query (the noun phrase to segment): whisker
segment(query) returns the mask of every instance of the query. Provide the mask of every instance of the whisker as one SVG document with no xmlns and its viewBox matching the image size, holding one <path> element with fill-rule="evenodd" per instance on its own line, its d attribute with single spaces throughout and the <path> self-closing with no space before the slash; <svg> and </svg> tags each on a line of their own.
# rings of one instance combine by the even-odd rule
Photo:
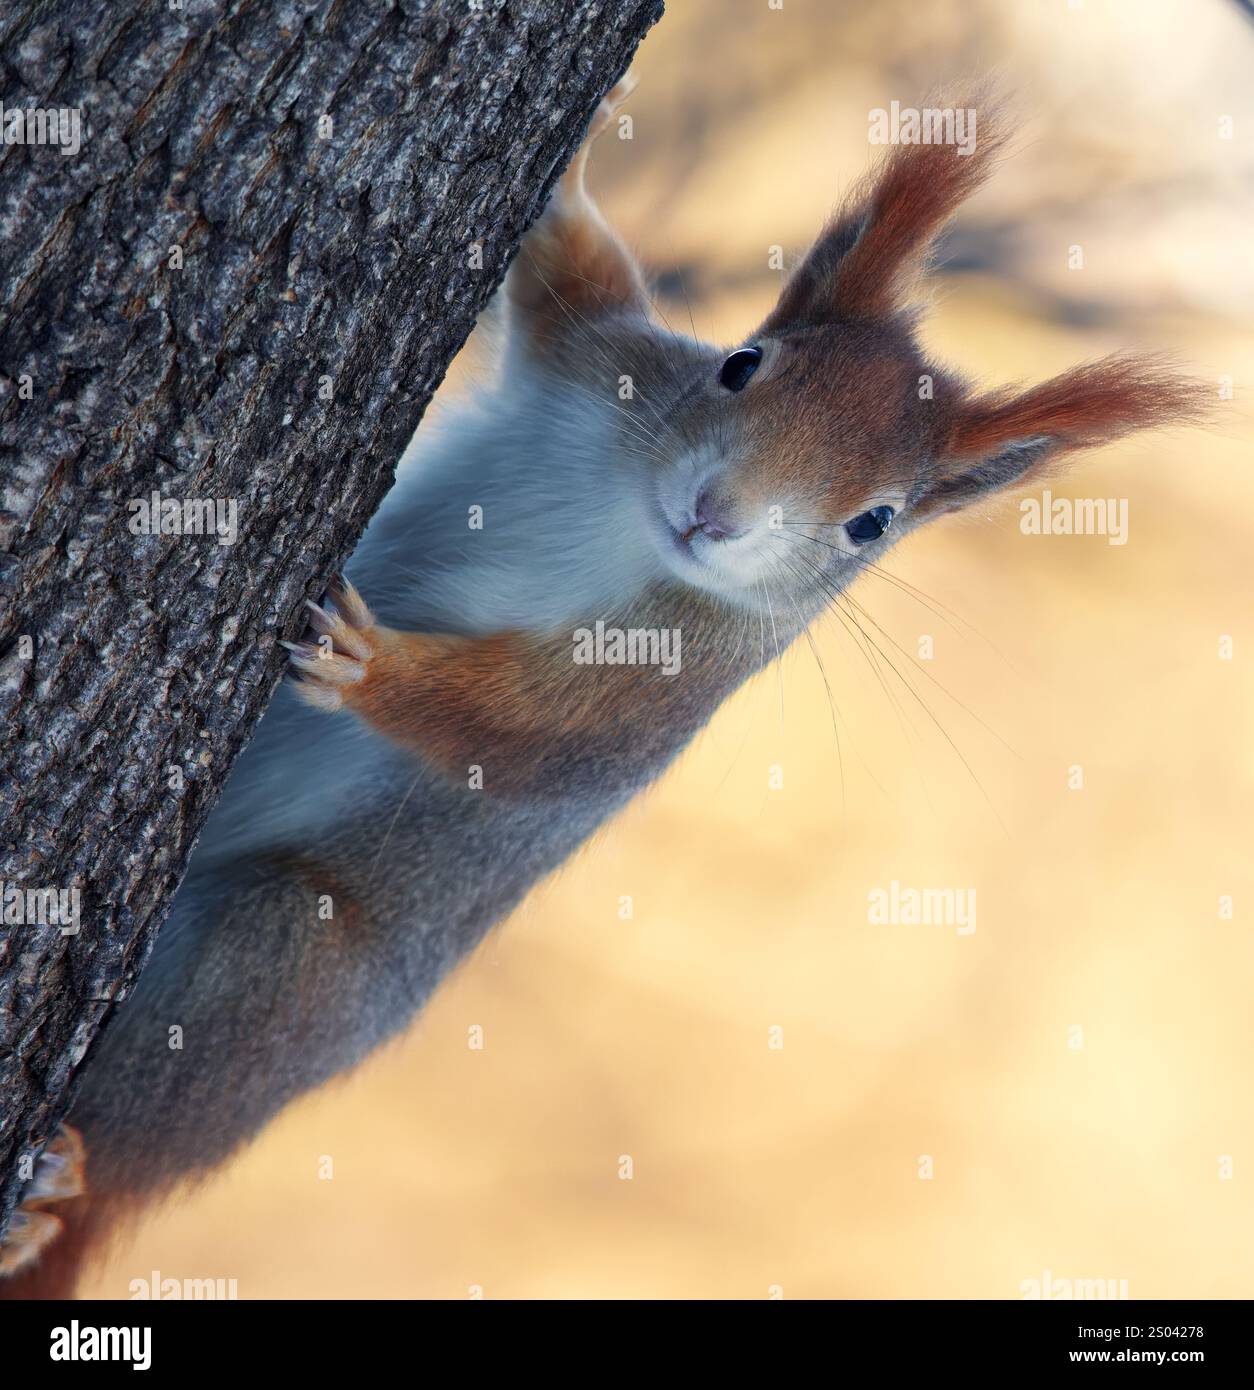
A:
<svg viewBox="0 0 1254 1390">
<path fill-rule="evenodd" d="M 845 777 L 843 753 L 837 719 L 837 711 L 831 686 L 825 667 L 810 629 L 799 609 L 795 599 L 790 591 L 789 596 L 801 630 L 804 634 L 821 676 L 826 692 L 836 745 L 841 789 L 841 800 L 842 812 L 847 810 Z M 775 557 L 793 579 L 804 584 L 804 580 L 783 557 Z"/>
<path fill-rule="evenodd" d="M 857 628 L 862 637 L 897 678 L 906 691 L 919 706 L 949 745 L 964 767 L 981 794 L 1002 831 L 1009 837 L 1009 833 L 985 787 L 959 746 L 929 706 L 892 660 L 858 622 L 856 615 L 846 610 L 847 615 Z M 828 594 L 837 606 L 842 607 L 846 597 L 834 585 L 833 581 L 815 567 L 815 577 L 823 591 Z"/>
</svg>

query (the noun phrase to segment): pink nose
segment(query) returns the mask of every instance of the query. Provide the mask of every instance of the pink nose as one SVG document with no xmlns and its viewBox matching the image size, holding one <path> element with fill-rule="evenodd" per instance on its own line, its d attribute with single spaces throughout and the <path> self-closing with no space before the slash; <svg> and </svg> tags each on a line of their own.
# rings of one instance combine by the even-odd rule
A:
<svg viewBox="0 0 1254 1390">
<path fill-rule="evenodd" d="M 734 519 L 734 503 L 729 499 L 715 496 L 709 489 L 704 489 L 698 497 L 694 510 L 695 530 L 700 530 L 711 539 L 719 540 L 736 538 L 744 533 L 744 528 L 738 525 Z"/>
</svg>

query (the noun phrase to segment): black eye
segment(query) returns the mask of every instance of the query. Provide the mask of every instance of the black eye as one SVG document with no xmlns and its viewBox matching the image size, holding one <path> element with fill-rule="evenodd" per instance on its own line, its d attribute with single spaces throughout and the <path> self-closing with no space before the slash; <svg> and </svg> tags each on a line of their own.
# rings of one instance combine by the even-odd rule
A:
<svg viewBox="0 0 1254 1390">
<path fill-rule="evenodd" d="M 738 392 L 745 386 L 757 368 L 762 358 L 762 351 L 757 346 L 736 350 L 726 358 L 719 372 L 720 385 L 731 391 Z"/>
<path fill-rule="evenodd" d="M 846 526 L 847 535 L 856 544 L 860 545 L 878 539 L 890 526 L 895 514 L 893 508 L 886 506 L 880 506 L 863 513 L 851 520 Z"/>
</svg>

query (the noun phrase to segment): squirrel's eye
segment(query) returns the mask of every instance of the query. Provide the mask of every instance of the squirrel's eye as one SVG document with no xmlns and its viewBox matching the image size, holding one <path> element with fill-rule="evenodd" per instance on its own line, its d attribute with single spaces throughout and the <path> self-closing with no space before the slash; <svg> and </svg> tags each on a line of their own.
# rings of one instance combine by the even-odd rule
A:
<svg viewBox="0 0 1254 1390">
<path fill-rule="evenodd" d="M 847 535 L 856 544 L 861 545 L 877 539 L 887 531 L 895 515 L 893 507 L 880 506 L 863 513 L 851 520 L 846 526 Z"/>
<path fill-rule="evenodd" d="M 725 359 L 719 373 L 719 381 L 722 386 L 734 392 L 739 391 L 746 385 L 762 359 L 762 351 L 756 347 L 737 349 Z"/>
</svg>

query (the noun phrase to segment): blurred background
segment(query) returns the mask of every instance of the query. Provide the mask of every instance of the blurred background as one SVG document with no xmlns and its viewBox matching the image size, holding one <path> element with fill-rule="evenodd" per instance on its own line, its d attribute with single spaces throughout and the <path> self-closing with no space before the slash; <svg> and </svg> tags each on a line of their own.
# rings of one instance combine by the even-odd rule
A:
<svg viewBox="0 0 1254 1390">
<path fill-rule="evenodd" d="M 1115 348 L 1169 349 L 1215 386 L 1213 427 L 1138 438 L 1077 461 L 1054 495 L 1127 499 L 1129 538 L 1021 535 L 1017 496 L 937 524 L 902 544 L 853 594 L 878 655 L 833 617 L 816 634 L 840 734 L 814 654 L 803 642 L 730 703 L 669 776 L 532 896 L 442 990 L 413 1031 L 354 1075 L 293 1107 L 230 1170 L 135 1230 L 83 1290 L 123 1298 L 132 1278 L 236 1278 L 240 1297 L 911 1297 L 1018 1298 L 1029 1279 L 1126 1279 L 1131 1298 L 1254 1296 L 1254 1049 L 1249 1006 L 1254 959 L 1254 613 L 1251 603 L 1254 255 L 1254 24 L 1232 0 L 858 0 L 675 0 L 637 56 L 632 140 L 603 139 L 590 176 L 608 214 L 656 273 L 661 306 L 674 326 L 733 343 L 761 319 L 780 289 L 768 248 L 799 256 L 843 191 L 872 161 L 867 112 L 895 100 L 918 107 L 934 85 L 996 69 L 1023 116 L 1018 150 L 945 239 L 926 344 L 985 385 L 1035 380 Z M 978 929 L 868 923 L 868 893 L 891 883 L 976 889 Z M 473 344 L 441 394 L 456 393 L 475 372 Z"/>
</svg>

